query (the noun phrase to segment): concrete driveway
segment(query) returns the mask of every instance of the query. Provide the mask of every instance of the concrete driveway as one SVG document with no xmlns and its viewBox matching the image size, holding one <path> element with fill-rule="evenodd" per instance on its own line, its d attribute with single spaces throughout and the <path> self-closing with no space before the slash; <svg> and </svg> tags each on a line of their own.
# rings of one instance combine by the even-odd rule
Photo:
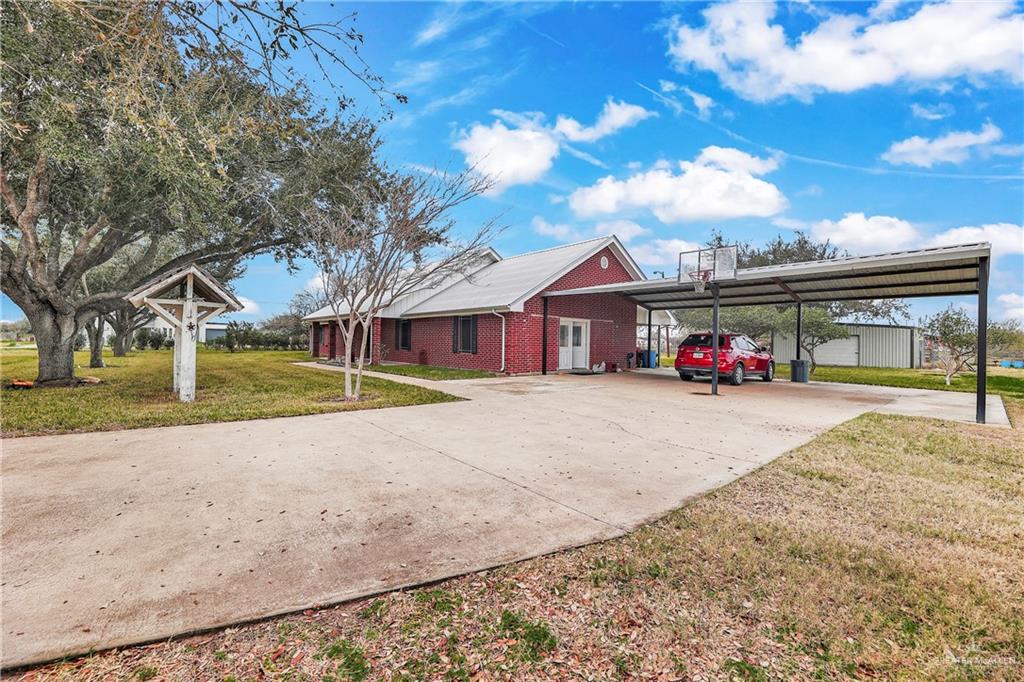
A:
<svg viewBox="0 0 1024 682">
<path fill-rule="evenodd" d="M 442 388 L 470 399 L 456 403 L 268 420 L 7 440 L 2 454 L 2 655 L 4 668 L 243 621 L 433 580 L 623 534 L 694 496 L 735 479 L 839 423 L 870 409 L 928 412 L 939 400 L 945 417 L 973 415 L 973 395 L 865 387 L 750 382 L 740 387 L 723 386 L 724 398 L 710 398 L 707 384 L 681 384 L 672 371 L 616 375 L 531 377 L 444 383 Z"/>
</svg>

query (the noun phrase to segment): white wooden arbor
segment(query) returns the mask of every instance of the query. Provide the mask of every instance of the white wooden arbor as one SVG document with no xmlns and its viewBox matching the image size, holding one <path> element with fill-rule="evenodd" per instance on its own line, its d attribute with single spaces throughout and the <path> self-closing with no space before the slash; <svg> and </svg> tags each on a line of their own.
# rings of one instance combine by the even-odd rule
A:
<svg viewBox="0 0 1024 682">
<path fill-rule="evenodd" d="M 124 298 L 136 307 L 146 307 L 170 325 L 173 331 L 173 388 L 182 402 L 191 402 L 195 399 L 196 373 L 196 344 L 200 323 L 224 312 L 239 311 L 244 305 L 211 275 L 194 264 L 172 271 L 143 285 Z"/>
</svg>

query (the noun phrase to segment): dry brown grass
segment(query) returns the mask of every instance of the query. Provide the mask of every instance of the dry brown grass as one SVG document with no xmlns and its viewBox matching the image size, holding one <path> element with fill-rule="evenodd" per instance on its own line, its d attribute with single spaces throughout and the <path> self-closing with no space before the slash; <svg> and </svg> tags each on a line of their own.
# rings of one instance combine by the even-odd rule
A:
<svg viewBox="0 0 1024 682">
<path fill-rule="evenodd" d="M 888 679 L 1024 679 L 1024 439 L 1019 431 L 891 416 L 865 415 L 835 429 L 781 459 L 627 537 L 409 591 L 162 644 L 102 654 L 34 671 L 36 679 L 372 679 L 829 679 L 850 677 Z M 1024 402 L 1009 404 L 1015 424 L 1024 422 Z"/>
</svg>

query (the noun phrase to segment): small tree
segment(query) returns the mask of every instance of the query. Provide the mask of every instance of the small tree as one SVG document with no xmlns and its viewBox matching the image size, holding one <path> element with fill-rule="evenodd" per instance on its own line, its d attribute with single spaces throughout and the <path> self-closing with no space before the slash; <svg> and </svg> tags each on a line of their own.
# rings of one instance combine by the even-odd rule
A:
<svg viewBox="0 0 1024 682">
<path fill-rule="evenodd" d="M 1019 320 L 1013 319 L 1002 320 L 989 323 L 987 335 L 989 354 L 993 359 L 1004 358 L 1013 358 L 1018 359 L 1024 356 L 1024 330 Z"/>
<path fill-rule="evenodd" d="M 938 362 L 945 372 L 945 384 L 949 387 L 952 378 L 969 366 L 970 361 L 977 355 L 977 342 L 976 323 L 961 309 L 952 305 L 937 314 L 924 319 L 919 323 L 938 348 Z"/>
<path fill-rule="evenodd" d="M 375 317 L 394 300 L 413 290 L 433 287 L 460 273 L 465 273 L 481 256 L 481 252 L 497 232 L 493 218 L 464 240 L 456 235 L 452 210 L 493 187 L 494 182 L 471 169 L 454 175 L 442 171 L 413 176 L 383 170 L 379 178 L 357 187 L 346 185 L 333 188 L 325 194 L 341 200 L 322 202 L 307 214 L 311 258 L 320 272 L 323 292 L 332 310 L 344 343 L 345 399 L 359 400 L 368 338 Z M 357 337 L 360 343 L 353 377 L 352 356 Z"/>
<path fill-rule="evenodd" d="M 847 338 L 848 334 L 846 328 L 834 321 L 828 311 L 822 308 L 804 305 L 802 314 L 801 337 L 797 341 L 806 353 L 811 363 L 810 371 L 813 374 L 817 366 L 815 352 L 818 347 L 830 341 Z M 796 330 L 796 307 L 792 306 L 779 317 L 779 323 L 782 328 L 789 330 Z"/>
</svg>

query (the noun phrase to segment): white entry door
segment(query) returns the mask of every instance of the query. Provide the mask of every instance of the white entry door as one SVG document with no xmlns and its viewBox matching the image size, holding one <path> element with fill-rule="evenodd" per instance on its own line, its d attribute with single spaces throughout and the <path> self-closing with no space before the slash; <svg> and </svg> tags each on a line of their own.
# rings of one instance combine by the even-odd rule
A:
<svg viewBox="0 0 1024 682">
<path fill-rule="evenodd" d="M 565 370 L 589 367 L 589 335 L 590 325 L 589 320 L 574 320 L 562 318 L 559 324 L 559 351 L 558 370 Z"/>
<path fill-rule="evenodd" d="M 572 322 L 568 320 L 561 320 L 559 328 L 559 349 L 558 370 L 572 369 L 572 349 L 570 341 L 572 330 Z"/>
<path fill-rule="evenodd" d="M 572 321 L 571 337 L 572 355 L 571 359 L 573 368 L 588 368 L 589 342 L 588 336 L 589 326 L 588 321 Z"/>
</svg>

